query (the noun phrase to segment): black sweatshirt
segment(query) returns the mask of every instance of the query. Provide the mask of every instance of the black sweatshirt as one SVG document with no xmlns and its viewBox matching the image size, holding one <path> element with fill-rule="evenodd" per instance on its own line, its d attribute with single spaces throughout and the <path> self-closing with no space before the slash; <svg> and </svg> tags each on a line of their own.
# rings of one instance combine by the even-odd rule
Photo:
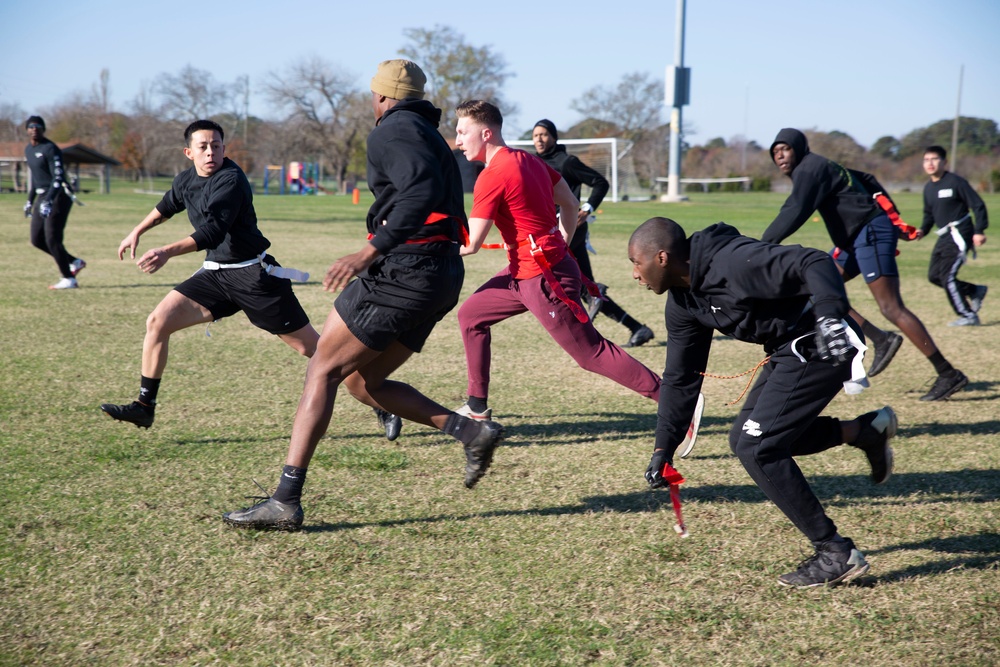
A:
<svg viewBox="0 0 1000 667">
<path fill-rule="evenodd" d="M 226 264 L 252 260 L 271 245 L 258 229 L 250 185 L 241 168 L 229 158 L 225 158 L 220 169 L 208 177 L 199 176 L 193 166 L 176 176 L 170 189 L 155 207 L 164 217 L 169 218 L 187 209 L 190 222 L 196 230 L 190 236 L 196 241 L 198 250 L 208 250 L 206 260 Z"/>
<path fill-rule="evenodd" d="M 367 181 L 375 199 L 367 215 L 367 231 L 375 236 L 370 241 L 382 255 L 398 252 L 424 254 L 458 253 L 458 245 L 452 242 L 406 244 L 406 241 L 445 234 L 452 241 L 460 241 L 459 225 L 468 230 L 461 177 L 455 156 L 437 129 L 442 112 L 426 100 L 405 99 L 385 112 L 367 139 Z M 451 217 L 435 224 L 424 224 L 433 212 Z"/>
<path fill-rule="evenodd" d="M 587 202 L 593 211 L 597 210 L 610 188 L 610 184 L 599 172 L 586 165 L 578 158 L 568 153 L 565 146 L 556 144 L 544 153 L 537 155 L 551 167 L 560 173 L 569 186 L 575 196 L 579 199 L 581 192 L 581 184 L 586 184 L 592 189 Z"/>
<path fill-rule="evenodd" d="M 31 191 L 29 195 L 29 201 L 33 202 L 39 189 L 46 190 L 42 195 L 42 202 L 52 203 L 54 199 L 63 189 L 63 184 L 66 183 L 61 151 L 55 143 L 43 136 L 38 145 L 27 144 L 25 148 L 25 155 L 31 176 Z"/>
<path fill-rule="evenodd" d="M 718 223 L 690 236 L 690 288 L 670 288 L 665 310 L 665 322 L 668 333 L 666 362 L 659 398 L 655 446 L 672 453 L 685 437 L 703 380 L 715 331 L 745 342 L 760 344 L 768 354 L 800 335 L 814 330 L 816 319 L 822 317 L 844 318 L 848 312 L 849 304 L 843 281 L 832 259 L 824 251 L 795 245 L 775 245 L 743 236 L 734 228 L 724 223 Z M 811 312 L 805 312 L 811 299 L 813 303 Z"/>
<path fill-rule="evenodd" d="M 860 181 L 850 171 L 832 160 L 810 152 L 805 135 L 796 129 L 786 128 L 779 132 L 771 148 L 778 143 L 785 143 L 793 148 L 797 161 L 791 173 L 793 190 L 776 217 L 762 235 L 762 240 L 778 244 L 796 231 L 818 210 L 824 221 L 831 239 L 838 248 L 851 249 L 855 238 L 864 225 L 883 213 Z"/>
<path fill-rule="evenodd" d="M 974 233 L 983 234 L 988 226 L 987 210 L 982 199 L 965 179 L 947 170 L 937 182 L 930 181 L 925 185 L 923 193 L 924 203 L 924 212 L 921 230 L 926 235 L 935 224 L 940 228 L 951 222 L 958 221 L 971 211 L 975 220 Z M 962 224 L 972 226 L 971 220 Z"/>
</svg>

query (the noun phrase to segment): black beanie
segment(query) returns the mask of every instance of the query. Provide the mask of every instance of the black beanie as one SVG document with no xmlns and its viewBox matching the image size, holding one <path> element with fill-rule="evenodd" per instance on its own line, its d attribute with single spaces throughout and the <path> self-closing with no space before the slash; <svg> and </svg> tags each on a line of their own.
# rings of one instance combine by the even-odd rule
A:
<svg viewBox="0 0 1000 667">
<path fill-rule="evenodd" d="M 534 127 L 542 126 L 547 130 L 554 140 L 558 141 L 558 133 L 556 128 L 553 122 L 547 119 L 542 119 L 535 123 Z"/>
<path fill-rule="evenodd" d="M 44 120 L 40 116 L 34 115 L 28 118 L 25 124 L 25 129 L 30 124 L 35 123 L 41 125 L 43 131 L 46 128 Z"/>
</svg>

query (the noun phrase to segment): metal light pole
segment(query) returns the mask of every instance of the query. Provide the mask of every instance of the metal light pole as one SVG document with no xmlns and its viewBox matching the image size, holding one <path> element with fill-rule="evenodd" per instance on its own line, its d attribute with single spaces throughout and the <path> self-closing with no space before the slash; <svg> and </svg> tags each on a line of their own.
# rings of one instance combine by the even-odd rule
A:
<svg viewBox="0 0 1000 667">
<path fill-rule="evenodd" d="M 684 49 L 686 0 L 677 0 L 675 67 L 667 69 L 666 103 L 671 106 L 669 166 L 667 195 L 661 201 L 672 202 L 688 201 L 688 198 L 680 193 L 680 134 L 682 119 L 682 106 L 689 103 L 690 70 L 684 67 Z"/>
<path fill-rule="evenodd" d="M 964 63 L 960 68 L 960 72 L 958 90 L 958 97 L 956 107 L 956 114 L 953 123 L 951 148 L 950 159 L 950 166 L 953 171 L 956 167 L 957 163 L 957 149 L 960 118 L 960 112 L 962 88 L 962 83 L 964 72 Z"/>
</svg>

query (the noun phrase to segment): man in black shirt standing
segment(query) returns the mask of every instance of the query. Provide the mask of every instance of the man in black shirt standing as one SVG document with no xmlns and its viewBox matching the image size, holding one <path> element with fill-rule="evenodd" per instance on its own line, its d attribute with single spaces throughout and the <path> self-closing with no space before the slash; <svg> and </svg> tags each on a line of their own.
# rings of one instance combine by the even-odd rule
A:
<svg viewBox="0 0 1000 667">
<path fill-rule="evenodd" d="M 582 273 L 591 283 L 595 280 L 588 253 L 588 223 L 594 219 L 597 210 L 609 190 L 610 186 L 606 178 L 576 157 L 568 153 L 565 146 L 558 143 L 558 132 L 553 122 L 544 118 L 534 125 L 532 139 L 538 156 L 563 176 L 575 196 L 580 199 L 582 183 L 592 188 L 589 198 L 579 209 L 576 231 L 570 243 L 570 250 L 576 259 Z M 635 347 L 643 345 L 654 337 L 653 331 L 633 318 L 613 300 L 606 296 L 607 287 L 602 284 L 596 284 L 603 299 L 590 296 L 588 312 L 592 321 L 600 313 L 627 327 L 631 334 L 630 339 L 623 347 Z"/>
<path fill-rule="evenodd" d="M 957 274 L 970 250 L 975 257 L 975 249 L 986 243 L 985 231 L 988 226 L 987 210 L 982 199 L 965 179 L 947 170 L 946 149 L 935 144 L 924 151 L 923 166 L 930 179 L 923 190 L 924 210 L 920 236 L 927 235 L 936 224 L 939 237 L 932 252 L 928 272 L 929 281 L 945 290 L 949 302 L 959 319 L 951 322 L 950 326 L 980 325 L 978 313 L 988 289 L 986 285 L 975 285 L 958 279 Z"/>
<path fill-rule="evenodd" d="M 292 291 L 290 278 L 305 281 L 309 275 L 282 267 L 266 252 L 271 244 L 258 229 L 249 181 L 238 165 L 224 156 L 223 129 L 213 121 L 197 120 L 186 128 L 184 154 L 194 165 L 176 176 L 170 189 L 148 215 L 121 242 L 117 253 L 122 260 L 127 250 L 134 260 L 141 235 L 186 209 L 195 231 L 177 242 L 148 250 L 135 262 L 143 272 L 154 274 L 174 256 L 208 250 L 203 268 L 174 288 L 156 307 L 147 319 L 142 355 L 139 399 L 127 405 L 102 404 L 100 409 L 114 419 L 147 428 L 152 425 L 160 381 L 167 362 L 169 337 L 176 331 L 224 318 L 243 310 L 254 325 L 273 334 L 307 358 L 314 354 L 319 336 Z"/>
<path fill-rule="evenodd" d="M 45 137 L 45 122 L 40 116 L 30 116 L 26 122 L 26 128 L 30 143 L 25 148 L 25 155 L 31 178 L 28 200 L 24 208 L 25 216 L 31 218 L 30 238 L 32 245 L 53 257 L 63 277 L 49 289 L 71 289 L 79 287 L 76 276 L 86 265 L 85 261 L 70 254 L 63 245 L 64 231 L 72 204 L 71 187 L 66 179 L 61 152 L 57 145 Z"/>
<path fill-rule="evenodd" d="M 865 573 L 870 567 L 851 539 L 840 535 L 793 458 L 819 453 L 846 443 L 861 450 L 867 458 L 874 484 L 886 483 L 894 467 L 891 440 L 898 426 L 895 412 L 887 406 L 846 421 L 819 415 L 842 388 L 854 394 L 864 386 L 863 343 L 858 325 L 847 316 L 850 307 L 843 281 L 829 255 L 816 249 L 770 244 L 740 235 L 735 228 L 720 222 L 688 237 L 675 221 L 654 217 L 637 228 L 628 244 L 634 279 L 658 295 L 670 290 L 665 307 L 667 355 L 660 392 L 654 451 L 644 477 L 653 489 L 666 486 L 673 474 L 673 454 L 686 433 L 704 377 L 716 331 L 741 341 L 762 345 L 767 356 L 761 363 L 760 373 L 728 435 L 731 448 L 761 490 L 811 542 L 816 552 L 796 570 L 778 577 L 781 585 L 804 588 L 845 583 Z"/>
</svg>

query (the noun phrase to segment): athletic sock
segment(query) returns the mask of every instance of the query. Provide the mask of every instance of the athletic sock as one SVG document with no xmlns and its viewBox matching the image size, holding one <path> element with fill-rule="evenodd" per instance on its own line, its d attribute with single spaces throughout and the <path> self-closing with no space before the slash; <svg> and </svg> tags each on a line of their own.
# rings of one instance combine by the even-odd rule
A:
<svg viewBox="0 0 1000 667">
<path fill-rule="evenodd" d="M 483 422 L 470 419 L 452 412 L 447 419 L 443 432 L 461 441 L 463 445 L 467 445 L 473 441 L 480 433 L 484 426 Z"/>
<path fill-rule="evenodd" d="M 467 400 L 467 404 L 472 411 L 480 414 L 486 412 L 487 408 L 487 399 L 483 397 L 476 397 L 470 395 Z"/>
<path fill-rule="evenodd" d="M 303 487 L 306 477 L 307 469 L 286 465 L 283 469 L 277 488 L 272 496 L 272 498 L 285 504 L 300 504 Z"/>
<path fill-rule="evenodd" d="M 928 356 L 928 360 L 932 363 L 938 375 L 943 375 L 955 369 L 943 356 L 939 350 L 932 355 Z"/>
<path fill-rule="evenodd" d="M 885 341 L 887 337 L 887 333 L 879 328 L 873 325 L 868 321 L 866 319 L 862 326 L 862 330 L 866 338 L 876 346 L 882 345 Z"/>
<path fill-rule="evenodd" d="M 161 379 L 148 378 L 141 375 L 140 389 L 138 401 L 142 405 L 151 409 L 155 408 L 157 395 Z"/>
</svg>

